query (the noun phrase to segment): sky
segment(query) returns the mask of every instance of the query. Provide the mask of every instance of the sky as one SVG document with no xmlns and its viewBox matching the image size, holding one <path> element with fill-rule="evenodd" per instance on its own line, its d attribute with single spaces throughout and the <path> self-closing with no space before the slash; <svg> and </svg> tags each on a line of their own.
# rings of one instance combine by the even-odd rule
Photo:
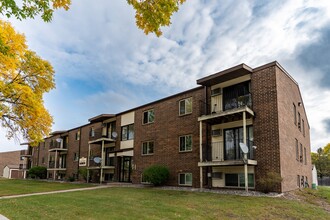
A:
<svg viewBox="0 0 330 220">
<path fill-rule="evenodd" d="M 133 8 L 127 4 L 126 0 L 74 0 L 69 11 L 60 10 L 55 13 L 52 22 L 46 23 L 39 18 L 21 21 L 9 19 L 17 31 L 25 35 L 29 48 L 51 63 L 55 70 L 56 88 L 44 96 L 46 107 L 54 118 L 53 130 L 66 130 L 88 123 L 88 119 L 103 113 L 118 113 L 197 86 L 196 80 L 203 77 L 236 65 L 244 63 L 253 68 L 276 60 L 290 73 L 299 84 L 311 131 L 311 147 L 313 151 L 330 143 L 330 52 L 330 1 L 326 0 L 223 0 L 219 1 L 187 0 L 173 16 L 171 26 L 162 28 L 163 35 L 159 38 L 152 34 L 146 35 L 136 27 Z M 23 149 L 18 140 L 6 140 L 5 131 L 0 128 L 0 152 Z"/>
</svg>

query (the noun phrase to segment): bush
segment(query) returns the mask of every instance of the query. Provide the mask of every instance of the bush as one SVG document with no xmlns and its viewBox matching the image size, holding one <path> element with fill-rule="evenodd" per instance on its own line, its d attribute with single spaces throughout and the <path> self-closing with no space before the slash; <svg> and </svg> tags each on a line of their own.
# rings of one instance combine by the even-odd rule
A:
<svg viewBox="0 0 330 220">
<path fill-rule="evenodd" d="M 87 175 L 88 171 L 87 168 L 79 168 L 79 174 L 82 176 L 85 181 L 87 181 Z M 93 170 L 89 170 L 89 181 L 90 181 L 93 174 Z"/>
<path fill-rule="evenodd" d="M 47 175 L 47 168 L 42 166 L 36 166 L 31 168 L 30 168 L 28 172 L 28 177 L 35 179 L 46 179 Z"/>
<path fill-rule="evenodd" d="M 265 177 L 259 180 L 258 182 L 258 186 L 259 186 L 261 191 L 265 193 L 268 193 L 272 191 L 275 191 L 275 186 L 281 183 L 283 179 L 280 175 L 279 173 L 272 172 L 268 172 Z"/>
<path fill-rule="evenodd" d="M 75 181 L 75 177 L 73 176 L 69 176 L 68 179 L 69 182 L 74 182 Z"/>
<path fill-rule="evenodd" d="M 149 182 L 156 186 L 163 185 L 168 180 L 169 176 L 169 170 L 166 166 L 158 165 L 152 165 L 144 170 L 143 173 L 143 177 L 146 182 Z"/>
</svg>

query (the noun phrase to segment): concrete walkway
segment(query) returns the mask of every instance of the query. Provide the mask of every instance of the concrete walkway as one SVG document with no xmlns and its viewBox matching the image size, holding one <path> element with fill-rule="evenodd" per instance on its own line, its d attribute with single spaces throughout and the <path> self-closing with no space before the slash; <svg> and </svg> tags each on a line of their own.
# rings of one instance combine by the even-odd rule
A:
<svg viewBox="0 0 330 220">
<path fill-rule="evenodd" d="M 78 188 L 74 189 L 62 190 L 46 192 L 33 193 L 27 194 L 12 195 L 8 196 L 1 196 L 0 199 L 7 199 L 16 198 L 32 196 L 39 195 L 44 195 L 60 193 L 69 192 L 81 191 L 92 190 L 106 188 L 113 187 L 113 185 L 102 185 L 100 186 L 91 187 L 85 188 Z M 1 217 L 0 220 L 2 220 Z"/>
</svg>

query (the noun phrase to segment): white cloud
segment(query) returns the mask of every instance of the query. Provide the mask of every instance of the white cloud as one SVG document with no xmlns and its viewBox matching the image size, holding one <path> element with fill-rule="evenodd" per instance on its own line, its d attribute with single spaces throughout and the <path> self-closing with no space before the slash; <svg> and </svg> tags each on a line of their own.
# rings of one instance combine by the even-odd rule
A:
<svg viewBox="0 0 330 220">
<path fill-rule="evenodd" d="M 275 60 L 286 63 L 282 65 L 296 78 L 301 87 L 312 130 L 312 143 L 318 146 L 324 141 L 329 141 L 326 136 L 322 122 L 326 116 L 327 101 L 326 97 L 327 93 L 323 88 L 314 88 L 324 74 L 316 71 L 300 69 L 295 61 L 299 48 L 317 41 L 323 29 L 329 27 L 330 15 L 330 3 L 326 1 L 301 0 L 281 1 L 206 1 L 188 0 L 173 17 L 171 26 L 163 29 L 164 35 L 158 38 L 153 35 L 145 36 L 135 25 L 133 9 L 124 0 L 110 1 L 74 1 L 69 12 L 57 12 L 52 23 L 48 24 L 35 20 L 19 22 L 14 22 L 16 28 L 25 33 L 30 47 L 43 57 L 51 61 L 57 71 L 58 89 L 47 97 L 47 104 L 55 117 L 55 128 L 81 124 L 87 122 L 88 117 L 92 117 L 97 113 L 114 113 L 113 103 L 123 107 L 122 110 L 196 86 L 196 79 L 243 62 L 253 67 Z M 79 93 L 77 88 L 73 89 L 76 85 L 68 85 L 67 81 L 78 80 L 97 84 L 98 90 Z M 84 109 L 82 107 L 87 104 L 91 106 Z M 305 81 L 307 75 L 311 80 Z"/>
</svg>

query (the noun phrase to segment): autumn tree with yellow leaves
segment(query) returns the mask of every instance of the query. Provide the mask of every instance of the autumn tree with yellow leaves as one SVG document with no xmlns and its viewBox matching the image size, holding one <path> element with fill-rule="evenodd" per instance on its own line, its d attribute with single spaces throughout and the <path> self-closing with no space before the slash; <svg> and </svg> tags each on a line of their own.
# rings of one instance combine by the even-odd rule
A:
<svg viewBox="0 0 330 220">
<path fill-rule="evenodd" d="M 133 7 L 136 11 L 135 15 L 137 27 L 143 30 L 145 34 L 155 33 L 158 37 L 162 35 L 160 28 L 171 24 L 171 18 L 174 12 L 178 12 L 179 6 L 185 2 L 185 0 L 127 0 L 127 3 Z M 13 16 L 20 20 L 28 18 L 33 18 L 39 14 L 43 20 L 47 22 L 51 21 L 53 14 L 54 10 L 62 8 L 68 10 L 72 0 L 22 0 L 19 5 L 15 0 L 0 0 L 0 13 L 8 17 L 8 18 Z"/>
<path fill-rule="evenodd" d="M 44 107 L 43 94 L 49 91 L 55 87 L 54 78 L 54 72 L 50 63 L 42 59 L 34 52 L 29 50 L 26 44 L 25 38 L 22 34 L 16 33 L 10 23 L 0 20 L 0 119 L 2 128 L 7 128 L 7 138 L 13 138 L 20 134 L 33 146 L 38 144 L 43 138 L 49 134 L 53 119 Z M 144 31 L 145 34 L 154 33 L 159 37 L 162 33 L 160 28 L 171 24 L 170 19 L 174 12 L 178 11 L 179 7 L 186 0 L 127 0 L 127 3 L 133 6 L 136 11 L 135 17 L 137 26 Z M 51 22 L 54 10 L 62 8 L 68 10 L 72 0 L 23 0 L 19 1 L 11 0 L 0 0 L 0 13 L 8 18 L 13 17 L 20 20 L 30 18 L 34 18 L 39 15 L 46 22 Z"/>
<path fill-rule="evenodd" d="M 49 91 L 55 87 L 54 78 L 54 71 L 50 63 L 42 59 L 34 52 L 28 49 L 25 38 L 22 34 L 16 33 L 10 23 L 0 20 L 0 119 L 2 127 L 6 129 L 8 138 L 12 138 L 20 134 L 32 145 L 37 145 L 45 136 L 49 134 L 52 123 L 52 118 L 48 111 L 44 108 L 43 94 Z"/>
</svg>

